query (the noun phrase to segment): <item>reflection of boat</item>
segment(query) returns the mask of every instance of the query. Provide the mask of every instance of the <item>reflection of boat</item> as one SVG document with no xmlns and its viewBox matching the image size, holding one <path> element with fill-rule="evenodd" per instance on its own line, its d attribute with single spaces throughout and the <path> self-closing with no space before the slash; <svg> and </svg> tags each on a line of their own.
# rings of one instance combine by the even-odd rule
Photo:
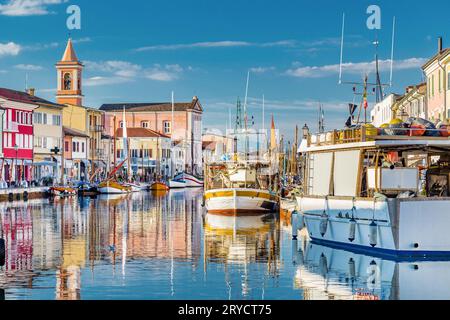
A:
<svg viewBox="0 0 450 320">
<path fill-rule="evenodd" d="M 49 189 L 49 192 L 51 196 L 60 197 L 65 197 L 76 196 L 77 194 L 77 190 L 73 188 L 65 187 L 53 187 Z"/>
<path fill-rule="evenodd" d="M 137 183 L 133 183 L 129 182 L 131 183 L 125 183 L 124 185 L 129 187 L 131 188 L 131 192 L 140 192 L 148 189 L 148 187 L 150 186 Z"/>
<path fill-rule="evenodd" d="M 304 291 L 305 299 L 341 299 L 364 300 L 417 300 L 428 299 L 435 300 L 448 299 L 450 295 L 450 270 L 450 261 L 415 260 L 407 261 L 384 260 L 384 258 L 360 254 L 306 242 L 305 250 L 297 252 L 302 256 L 302 265 L 298 268 L 295 278 L 295 285 Z"/>
<path fill-rule="evenodd" d="M 101 183 L 99 185 L 98 189 L 101 194 L 125 194 L 131 192 L 131 187 L 117 182 L 115 181 L 109 180 Z"/>
</svg>

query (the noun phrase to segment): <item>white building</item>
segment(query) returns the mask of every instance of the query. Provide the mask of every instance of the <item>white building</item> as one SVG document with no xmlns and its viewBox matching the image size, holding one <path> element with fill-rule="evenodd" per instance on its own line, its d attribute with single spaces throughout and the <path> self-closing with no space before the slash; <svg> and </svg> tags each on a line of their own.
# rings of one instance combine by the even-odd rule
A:
<svg viewBox="0 0 450 320">
<path fill-rule="evenodd" d="M 374 108 L 371 111 L 371 121 L 374 126 L 379 127 L 384 124 L 388 123 L 393 120 L 394 114 L 392 108 L 395 104 L 402 96 L 395 94 L 389 94 L 384 100 L 379 103 L 375 104 Z"/>
</svg>

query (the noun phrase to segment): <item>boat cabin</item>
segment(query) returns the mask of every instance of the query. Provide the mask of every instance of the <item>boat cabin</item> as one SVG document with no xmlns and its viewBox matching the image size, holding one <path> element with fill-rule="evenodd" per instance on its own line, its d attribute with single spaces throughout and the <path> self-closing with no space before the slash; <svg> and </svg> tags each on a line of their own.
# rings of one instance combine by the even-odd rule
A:
<svg viewBox="0 0 450 320">
<path fill-rule="evenodd" d="M 372 198 L 382 195 L 388 198 L 407 198 L 434 197 L 445 198 L 450 197 L 449 187 L 450 173 L 450 139 L 445 137 L 420 137 L 369 135 L 364 129 L 335 131 L 318 135 L 311 135 L 303 141 L 299 151 L 304 155 L 306 164 L 304 175 L 304 196 L 317 197 Z"/>
</svg>

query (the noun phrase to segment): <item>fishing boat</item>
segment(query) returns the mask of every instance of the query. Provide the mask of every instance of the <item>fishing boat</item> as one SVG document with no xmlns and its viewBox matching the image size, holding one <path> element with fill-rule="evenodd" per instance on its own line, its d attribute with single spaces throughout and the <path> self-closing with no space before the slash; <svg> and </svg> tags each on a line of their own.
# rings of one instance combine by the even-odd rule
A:
<svg viewBox="0 0 450 320">
<path fill-rule="evenodd" d="M 266 181 L 263 172 L 269 165 L 268 163 L 244 161 L 246 162 L 236 162 L 212 163 L 206 165 L 207 179 L 205 186 L 205 204 L 209 213 L 227 215 L 259 215 L 263 213 L 275 212 L 278 204 L 278 198 L 276 193 L 268 190 Z"/>
<path fill-rule="evenodd" d="M 187 181 L 186 182 L 186 187 L 191 188 L 195 188 L 202 187 L 204 186 L 204 182 L 203 178 L 200 177 L 193 174 L 185 173 L 183 175 L 183 180 Z"/>
<path fill-rule="evenodd" d="M 77 194 L 77 190 L 73 188 L 67 187 L 53 187 L 49 189 L 49 193 L 51 196 L 58 197 L 67 197 L 76 196 Z"/>
</svg>

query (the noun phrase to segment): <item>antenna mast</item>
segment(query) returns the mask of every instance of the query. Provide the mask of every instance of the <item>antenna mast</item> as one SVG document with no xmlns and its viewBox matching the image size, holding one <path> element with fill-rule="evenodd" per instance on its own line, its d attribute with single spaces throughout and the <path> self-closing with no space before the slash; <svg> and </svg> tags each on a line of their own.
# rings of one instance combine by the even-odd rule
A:
<svg viewBox="0 0 450 320">
<path fill-rule="evenodd" d="M 393 21 L 392 40 L 391 55 L 390 78 L 390 84 L 389 82 L 390 87 L 392 87 L 393 79 L 393 69 L 394 57 L 395 39 L 396 18 L 394 15 Z"/>
<path fill-rule="evenodd" d="M 345 13 L 343 13 L 342 28 L 341 45 L 340 59 L 339 76 L 339 84 L 342 84 L 342 74 L 343 58 L 344 42 L 345 24 Z"/>
</svg>

